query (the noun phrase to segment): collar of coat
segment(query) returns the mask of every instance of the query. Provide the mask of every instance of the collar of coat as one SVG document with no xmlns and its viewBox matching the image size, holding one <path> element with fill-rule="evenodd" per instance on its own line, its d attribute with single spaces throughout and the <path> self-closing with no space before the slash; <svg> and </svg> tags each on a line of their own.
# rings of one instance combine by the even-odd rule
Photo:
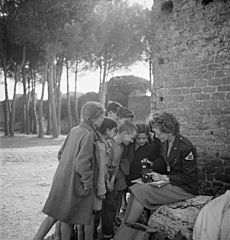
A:
<svg viewBox="0 0 230 240">
<path fill-rule="evenodd" d="M 79 126 L 85 128 L 94 133 L 95 142 L 96 141 L 101 139 L 97 132 L 96 131 L 93 127 L 94 126 L 92 126 L 88 123 L 84 121 L 80 122 Z"/>
<path fill-rule="evenodd" d="M 163 142 L 162 145 L 162 154 L 164 158 L 167 162 L 170 162 L 174 160 L 177 154 L 179 147 L 180 141 L 180 137 L 182 136 L 178 135 L 177 136 L 176 135 L 171 149 L 170 152 L 169 156 L 167 158 L 167 151 L 168 149 L 167 142 Z"/>
</svg>

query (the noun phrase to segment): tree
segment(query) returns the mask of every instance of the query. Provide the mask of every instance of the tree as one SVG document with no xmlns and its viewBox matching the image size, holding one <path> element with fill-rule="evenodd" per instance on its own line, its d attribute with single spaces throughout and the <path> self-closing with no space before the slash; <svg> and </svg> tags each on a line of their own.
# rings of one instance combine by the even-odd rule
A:
<svg viewBox="0 0 230 240">
<path fill-rule="evenodd" d="M 57 58 L 63 51 L 61 36 L 65 36 L 65 31 L 68 26 L 76 23 L 76 22 L 80 23 L 85 22 L 90 15 L 94 5 L 98 1 L 84 0 L 77 1 L 73 0 L 62 1 L 60 0 L 43 0 L 39 1 L 23 1 L 18 4 L 16 10 L 17 21 L 13 25 L 14 33 L 12 30 L 12 34 L 19 44 L 32 45 L 37 49 L 44 53 L 46 61 L 45 63 L 48 67 L 48 79 L 49 97 L 51 113 L 53 137 L 57 137 L 59 133 L 58 128 L 56 101 L 55 97 L 56 89 L 56 74 L 54 73 Z"/>
<path fill-rule="evenodd" d="M 93 56 L 92 60 L 96 66 L 100 68 L 100 87 L 99 91 L 100 97 L 100 101 L 105 104 L 106 86 L 108 75 L 123 67 L 128 66 L 141 59 L 142 59 L 143 47 L 142 39 L 144 34 L 142 25 L 146 16 L 144 11 L 139 5 L 129 6 L 126 1 L 111 1 L 109 2 L 102 2 L 95 11 L 92 20 L 92 34 L 94 38 L 94 47 L 92 56 Z"/>
<path fill-rule="evenodd" d="M 48 68 L 47 64 L 46 64 L 43 71 L 42 78 L 42 88 L 41 97 L 39 103 L 38 121 L 38 137 L 42 138 L 44 136 L 43 117 L 43 100 L 44 96 L 45 84 L 47 80 L 47 68 Z"/>
<path fill-rule="evenodd" d="M 148 90 L 149 84 L 148 86 L 148 81 L 145 79 L 130 75 L 131 76 L 124 76 L 114 77 L 109 80 L 107 86 L 107 90 L 106 101 L 110 100 L 119 102 L 120 103 L 124 106 L 128 106 L 128 103 L 129 95 L 136 90 L 137 90 L 144 93 Z"/>
<path fill-rule="evenodd" d="M 6 47 L 7 38 L 6 33 L 6 19 L 3 17 L 1 17 L 0 20 L 0 37 L 1 35 L 0 42 L 0 46 L 1 52 L 0 50 L 1 58 L 1 66 L 3 70 L 4 76 L 5 95 L 4 108 L 4 121 L 5 125 L 4 129 L 5 133 L 5 136 L 9 136 L 10 132 L 9 127 L 9 100 L 8 93 L 7 76 L 7 72 Z"/>
</svg>

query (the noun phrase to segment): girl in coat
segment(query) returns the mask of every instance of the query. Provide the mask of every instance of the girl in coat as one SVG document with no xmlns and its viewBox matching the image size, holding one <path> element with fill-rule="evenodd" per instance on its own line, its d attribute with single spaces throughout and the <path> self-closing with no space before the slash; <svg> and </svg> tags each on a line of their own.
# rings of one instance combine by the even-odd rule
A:
<svg viewBox="0 0 230 240">
<path fill-rule="evenodd" d="M 96 194 L 94 198 L 94 212 L 92 220 L 90 225 L 82 226 L 78 226 L 78 240 L 93 240 L 97 235 L 97 228 L 99 224 L 100 220 L 100 216 L 102 207 L 102 200 L 105 199 L 106 188 L 110 188 L 110 182 L 108 178 L 108 173 L 106 167 L 108 163 L 108 158 L 111 141 L 113 141 L 113 137 L 117 134 L 117 123 L 112 119 L 105 117 L 103 122 L 101 126 L 98 130 L 99 135 L 98 137 L 98 141 L 96 142 L 99 154 L 98 159 L 98 173 L 96 190 Z"/>
<path fill-rule="evenodd" d="M 104 119 L 104 109 L 102 105 L 97 102 L 88 102 L 81 108 L 81 123 L 72 129 L 64 142 L 62 150 L 59 155 L 60 159 L 57 169 L 54 176 L 50 192 L 48 198 L 42 211 L 48 215 L 42 223 L 34 239 L 35 240 L 42 240 L 57 220 L 61 222 L 61 239 L 70 240 L 73 230 L 74 224 L 88 225 L 90 224 L 93 211 L 94 198 L 95 194 L 94 192 L 97 182 L 98 169 L 96 157 L 97 156 L 95 144 L 97 138 L 96 127 L 100 127 Z"/>
<path fill-rule="evenodd" d="M 129 186 L 133 185 L 131 181 L 142 177 L 142 166 L 141 162 L 144 158 L 151 168 L 153 166 L 153 162 L 152 160 L 159 156 L 160 152 L 160 147 L 159 140 L 150 139 L 148 127 L 143 123 L 137 123 L 136 125 L 138 132 L 133 144 L 132 145 L 132 149 L 133 153 L 129 155 L 132 157 L 131 161 L 129 173 L 127 180 L 128 186 Z"/>
</svg>

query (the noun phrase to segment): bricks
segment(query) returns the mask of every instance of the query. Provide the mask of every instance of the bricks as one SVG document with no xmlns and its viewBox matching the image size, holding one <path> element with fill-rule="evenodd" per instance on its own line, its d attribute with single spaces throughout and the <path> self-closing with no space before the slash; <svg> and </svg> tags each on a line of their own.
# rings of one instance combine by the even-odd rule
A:
<svg viewBox="0 0 230 240">
<path fill-rule="evenodd" d="M 164 101 L 158 104 L 159 110 L 173 112 L 180 121 L 182 134 L 188 137 L 197 147 L 198 155 L 204 157 L 204 162 L 210 162 L 209 157 L 215 158 L 230 157 L 230 84 L 230 59 L 229 44 L 230 40 L 229 27 L 229 22 L 224 22 L 230 8 L 230 1 L 214 1 L 206 5 L 205 12 L 201 3 L 194 0 L 188 1 L 182 0 L 175 3 L 171 17 L 167 18 L 153 15 L 153 20 L 158 22 L 153 29 L 156 34 L 156 41 L 158 45 L 158 51 L 157 56 L 154 56 L 153 63 L 157 62 L 159 56 L 164 57 L 165 63 L 156 67 L 154 78 L 159 88 L 158 94 L 164 92 Z M 213 194 L 212 188 L 214 187 L 216 192 L 223 188 L 216 183 L 213 186 L 213 181 L 217 182 L 222 180 L 215 180 L 215 173 L 225 174 L 226 166 L 220 162 L 224 159 L 210 164 L 208 169 L 209 173 L 200 172 L 199 176 L 203 182 L 206 177 L 207 190 L 203 185 L 203 190 Z M 183 21 L 183 25 L 178 23 Z M 202 161 L 199 157 L 198 161 Z"/>
<path fill-rule="evenodd" d="M 202 88 L 202 92 L 205 93 L 209 93 L 216 92 L 216 87 L 211 86 L 213 87 L 211 87 L 210 86 Z"/>
<path fill-rule="evenodd" d="M 208 94 L 196 94 L 195 97 L 196 100 L 209 100 L 210 99 L 210 95 Z"/>
<path fill-rule="evenodd" d="M 202 89 L 197 87 L 198 88 L 190 88 L 190 92 L 191 94 L 196 93 L 201 93 L 202 91 Z"/>
<path fill-rule="evenodd" d="M 230 85 L 225 85 L 227 86 L 219 86 L 217 87 L 217 91 L 222 92 L 226 92 L 230 93 Z M 230 80 L 229 81 L 230 83 Z"/>
<path fill-rule="evenodd" d="M 224 100 L 225 98 L 225 94 L 223 93 L 212 93 L 211 98 L 211 99 L 216 100 Z"/>
</svg>

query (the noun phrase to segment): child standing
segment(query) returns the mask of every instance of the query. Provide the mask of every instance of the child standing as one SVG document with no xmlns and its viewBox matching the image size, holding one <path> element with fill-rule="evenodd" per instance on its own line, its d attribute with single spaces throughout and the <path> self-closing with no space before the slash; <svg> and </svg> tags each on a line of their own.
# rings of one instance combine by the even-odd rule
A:
<svg viewBox="0 0 230 240">
<path fill-rule="evenodd" d="M 114 138 L 110 151 L 110 155 L 108 165 L 108 171 L 111 182 L 115 179 L 114 184 L 109 190 L 106 194 L 106 198 L 103 202 L 102 213 L 102 233 L 104 239 L 110 239 L 114 236 L 113 225 L 116 215 L 116 211 L 119 197 L 127 187 L 126 182 L 126 176 L 120 164 L 121 159 L 124 148 L 126 146 L 133 141 L 136 135 L 137 131 L 136 126 L 128 121 L 125 121 L 119 125 L 118 130 L 118 134 Z"/>
<path fill-rule="evenodd" d="M 96 189 L 96 195 L 94 198 L 94 212 L 92 220 L 90 225 L 83 226 L 79 226 L 78 229 L 79 234 L 78 235 L 78 239 L 81 240 L 81 239 L 88 240 L 93 240 L 97 235 L 97 227 L 99 223 L 100 219 L 100 214 L 102 207 L 102 201 L 105 197 L 106 191 L 106 183 L 109 185 L 108 173 L 107 172 L 106 165 L 108 161 L 108 157 L 110 145 L 110 142 L 117 133 L 117 123 L 113 120 L 108 118 L 104 118 L 104 120 L 102 124 L 98 130 L 99 135 L 98 140 L 96 143 L 97 145 L 99 155 L 97 159 L 99 160 L 98 163 L 98 175 Z M 84 238 L 82 237 L 84 234 Z"/>
<path fill-rule="evenodd" d="M 60 156 L 60 160 L 54 176 L 53 181 L 49 195 L 42 212 L 48 215 L 42 223 L 34 239 L 35 240 L 42 240 L 57 220 L 61 221 L 61 239 L 70 240 L 72 233 L 74 224 L 90 224 L 93 211 L 94 190 L 96 183 L 96 178 L 98 169 L 95 150 L 95 139 L 97 139 L 97 135 L 95 131 L 95 127 L 100 127 L 104 118 L 104 110 L 102 105 L 97 102 L 88 102 L 81 108 L 81 116 L 82 120 L 79 126 L 73 128 L 65 141 L 64 148 Z"/>
</svg>

